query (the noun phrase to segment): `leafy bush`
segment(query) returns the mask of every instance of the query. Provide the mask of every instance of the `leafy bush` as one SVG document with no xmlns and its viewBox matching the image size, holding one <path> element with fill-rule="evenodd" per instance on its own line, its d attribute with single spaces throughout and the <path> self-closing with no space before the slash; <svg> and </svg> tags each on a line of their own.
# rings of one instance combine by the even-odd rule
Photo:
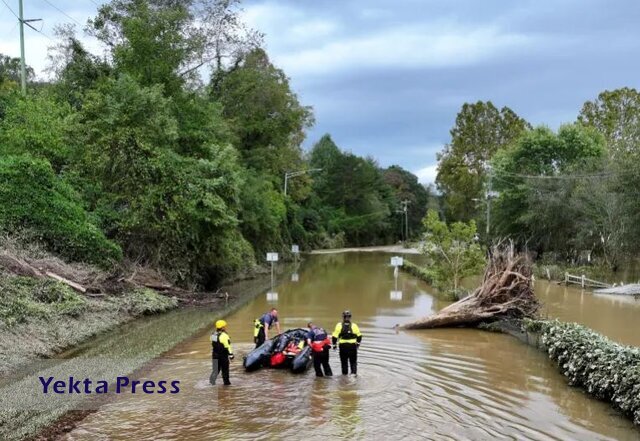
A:
<svg viewBox="0 0 640 441">
<path fill-rule="evenodd" d="M 69 106 L 54 101 L 43 94 L 26 97 L 15 95 L 7 103 L 4 117 L 0 121 L 0 155 L 29 154 L 36 157 L 46 159 L 50 162 L 55 170 L 59 171 L 68 159 L 69 149 L 65 138 L 66 118 L 70 113 Z"/>
<path fill-rule="evenodd" d="M 568 378 L 571 385 L 582 387 L 597 398 L 611 402 L 614 406 L 633 419 L 635 424 L 640 424 L 640 348 L 620 345 L 585 327 L 574 323 L 565 323 L 557 321 L 525 321 L 525 329 L 531 332 L 539 333 L 543 347 L 547 350 L 549 357 L 556 362 L 563 374 Z"/>
<path fill-rule="evenodd" d="M 7 232 L 23 230 L 35 241 L 40 241 L 50 250 L 72 260 L 104 264 L 121 258 L 121 251 L 118 246 L 106 239 L 104 235 L 92 222 L 89 216 L 85 211 L 78 196 L 69 185 L 55 175 L 48 161 L 23 155 L 21 156 L 7 156 L 0 159 L 0 230 Z"/>
<path fill-rule="evenodd" d="M 427 268 L 421 267 L 408 260 L 405 257 L 401 269 L 411 275 L 431 285 L 435 285 L 435 275 L 433 271 Z M 458 288 L 458 291 L 448 290 L 442 291 L 441 294 L 446 300 L 455 301 L 467 296 L 470 293 L 464 289 Z"/>
<path fill-rule="evenodd" d="M 22 277 L 0 276 L 0 317 L 5 324 L 10 327 L 23 322 L 30 318 L 40 318 L 47 319 L 51 317 L 60 315 L 77 316 L 84 312 L 87 306 L 86 298 L 78 294 L 62 283 L 51 280 L 36 279 L 28 277 Z"/>
</svg>

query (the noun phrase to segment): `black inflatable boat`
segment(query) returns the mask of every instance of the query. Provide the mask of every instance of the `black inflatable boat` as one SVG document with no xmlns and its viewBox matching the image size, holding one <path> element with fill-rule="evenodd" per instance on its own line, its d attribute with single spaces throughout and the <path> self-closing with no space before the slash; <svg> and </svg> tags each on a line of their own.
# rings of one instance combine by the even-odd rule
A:
<svg viewBox="0 0 640 441">
<path fill-rule="evenodd" d="M 306 338 L 307 330 L 300 328 L 286 331 L 266 341 L 259 347 L 255 349 L 244 357 L 243 366 L 248 371 L 254 371 L 263 367 L 284 368 L 288 368 L 294 373 L 301 373 L 306 371 L 312 363 L 312 359 L 311 348 L 307 345 Z"/>
</svg>

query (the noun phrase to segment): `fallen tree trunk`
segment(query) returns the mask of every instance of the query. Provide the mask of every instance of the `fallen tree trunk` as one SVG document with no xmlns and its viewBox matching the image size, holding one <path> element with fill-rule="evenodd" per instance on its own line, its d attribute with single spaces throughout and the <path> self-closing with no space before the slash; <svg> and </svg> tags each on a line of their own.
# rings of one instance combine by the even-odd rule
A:
<svg viewBox="0 0 640 441">
<path fill-rule="evenodd" d="M 49 277 L 54 279 L 62 283 L 83 294 L 87 292 L 87 289 L 81 285 L 75 282 L 69 280 L 63 277 L 51 272 L 46 272 L 45 274 Z"/>
<path fill-rule="evenodd" d="M 531 286 L 532 264 L 528 256 L 521 254 L 515 254 L 512 246 L 496 246 L 492 250 L 488 265 L 484 275 L 482 284 L 469 296 L 444 308 L 435 314 L 404 325 L 405 329 L 422 329 L 442 327 L 458 327 L 463 326 L 474 327 L 481 323 L 486 323 L 498 320 L 531 317 L 535 315 L 541 305 L 534 294 Z"/>
</svg>

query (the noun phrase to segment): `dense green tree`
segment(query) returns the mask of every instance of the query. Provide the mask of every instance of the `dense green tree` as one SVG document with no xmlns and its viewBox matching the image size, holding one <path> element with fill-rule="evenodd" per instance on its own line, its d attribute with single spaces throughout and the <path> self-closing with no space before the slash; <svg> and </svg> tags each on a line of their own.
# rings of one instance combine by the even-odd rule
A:
<svg viewBox="0 0 640 441">
<path fill-rule="evenodd" d="M 99 88 L 88 93 L 82 108 L 74 120 L 73 137 L 77 144 L 72 175 L 77 185 L 82 189 L 90 208 L 98 214 L 108 235 L 122 243 L 127 254 L 167 269 L 177 279 L 190 279 L 215 270 L 221 275 L 252 261 L 251 248 L 239 233 L 237 216 L 241 175 L 234 148 L 209 143 L 199 159 L 177 154 L 175 146 L 179 138 L 177 121 L 171 114 L 170 100 L 163 97 L 162 86 L 140 87 L 132 77 L 122 76 L 102 83 Z"/>
<path fill-rule="evenodd" d="M 6 83 L 20 84 L 21 80 L 21 62 L 20 58 L 7 56 L 7 55 L 0 54 L 0 88 L 3 88 L 3 84 Z M 29 66 L 26 66 L 27 81 L 31 81 L 34 79 L 35 75 L 33 68 Z"/>
<path fill-rule="evenodd" d="M 634 88 L 625 88 L 601 92 L 595 101 L 587 101 L 583 106 L 578 117 L 578 121 L 586 125 L 593 127 L 605 137 L 610 156 L 615 157 L 628 153 L 640 151 L 640 93 Z"/>
<path fill-rule="evenodd" d="M 478 215 L 477 203 L 473 200 L 482 198 L 489 161 L 497 151 L 510 145 L 525 131 L 530 128 L 529 124 L 506 106 L 499 110 L 489 101 L 485 102 L 479 101 L 473 104 L 465 103 L 456 118 L 455 124 L 451 131 L 451 141 L 438 156 L 438 171 L 436 182 L 444 197 L 445 213 L 449 220 L 470 220 Z"/>
<path fill-rule="evenodd" d="M 395 208 L 395 201 L 392 188 L 386 183 L 378 166 L 372 159 L 359 157 L 350 153 L 342 153 L 329 136 L 325 135 L 313 148 L 310 155 L 311 167 L 323 169 L 314 175 L 314 189 L 325 220 L 326 229 L 330 234 L 345 233 L 348 244 L 362 244 L 385 240 L 394 235 L 391 231 L 390 214 Z"/>
<path fill-rule="evenodd" d="M 106 61 L 89 53 L 81 42 L 75 36 L 72 28 L 65 27 L 58 30 L 57 34 L 61 41 L 54 48 L 49 57 L 56 81 L 53 85 L 54 92 L 61 100 L 67 102 L 76 109 L 81 107 L 84 94 L 102 80 L 113 74 L 113 69 Z"/>
<path fill-rule="evenodd" d="M 407 212 L 408 222 L 409 237 L 416 236 L 422 229 L 422 220 L 426 213 L 429 202 L 429 192 L 418 182 L 418 178 L 413 174 L 406 170 L 398 166 L 391 166 L 383 171 L 383 177 L 386 183 L 392 188 L 396 204 L 396 209 L 394 212 L 394 224 L 403 226 L 405 221 L 403 212 L 398 212 L 401 208 L 401 201 L 408 201 L 408 208 Z M 402 238 L 404 234 L 401 234 L 397 237 Z"/>
<path fill-rule="evenodd" d="M 600 160 L 605 153 L 604 139 L 592 129 L 575 124 L 562 126 L 556 134 L 546 127 L 539 127 L 524 134 L 511 149 L 499 152 L 494 159 L 495 188 L 500 193 L 494 204 L 492 228 L 499 235 L 512 237 L 540 252 L 557 251 L 567 254 L 572 250 L 575 237 L 575 220 L 580 214 L 571 203 L 576 186 L 582 176 L 597 172 Z"/>
<path fill-rule="evenodd" d="M 266 53 L 261 49 L 257 49 L 246 55 L 239 67 L 231 71 L 217 74 L 222 75 L 222 79 L 218 79 L 219 89 L 212 89 L 213 96 L 222 103 L 225 117 L 229 120 L 235 134 L 235 143 L 248 167 L 270 174 L 281 184 L 285 172 L 303 168 L 300 145 L 304 138 L 304 130 L 313 122 L 311 109 L 300 104 L 296 95 L 291 90 L 288 79 L 282 70 L 278 69 L 270 62 Z"/>
<path fill-rule="evenodd" d="M 4 116 L 0 121 L 0 155 L 22 154 L 27 153 L 33 156 L 47 159 L 56 171 L 60 171 L 67 160 L 70 151 L 66 137 L 66 120 L 72 111 L 67 104 L 55 102 L 49 95 L 42 93 L 25 97 L 13 93 L 5 102 Z"/>
</svg>

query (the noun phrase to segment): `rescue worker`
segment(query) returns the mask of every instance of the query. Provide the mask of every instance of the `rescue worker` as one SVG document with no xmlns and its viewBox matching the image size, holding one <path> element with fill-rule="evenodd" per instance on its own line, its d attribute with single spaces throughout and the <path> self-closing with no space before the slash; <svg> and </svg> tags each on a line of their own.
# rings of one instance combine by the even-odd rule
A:
<svg viewBox="0 0 640 441">
<path fill-rule="evenodd" d="M 275 323 L 277 334 L 280 334 L 280 325 L 278 319 L 278 312 L 276 308 L 271 308 L 271 310 L 262 315 L 262 316 L 254 321 L 254 341 L 256 344 L 256 348 L 260 347 L 269 337 L 269 330 Z"/>
<path fill-rule="evenodd" d="M 225 320 L 219 320 L 215 322 L 216 331 L 211 335 L 212 351 L 212 361 L 213 369 L 210 378 L 210 383 L 214 386 L 219 373 L 222 372 L 222 376 L 224 385 L 230 385 L 229 370 L 230 360 L 234 359 L 233 351 L 230 338 L 226 331 L 227 323 Z"/>
<path fill-rule="evenodd" d="M 333 349 L 336 350 L 336 344 L 339 344 L 339 353 L 341 362 L 342 374 L 347 376 L 349 364 L 352 375 L 357 375 L 357 351 L 360 345 L 362 339 L 362 335 L 357 324 L 351 322 L 352 313 L 348 310 L 343 311 L 343 321 L 336 324 L 332 337 Z"/>
<path fill-rule="evenodd" d="M 331 347 L 331 341 L 328 335 L 324 329 L 316 326 L 311 321 L 308 324 L 309 331 L 307 334 L 307 344 L 311 347 L 314 367 L 317 377 L 332 376 L 332 371 L 329 362 L 329 350 Z"/>
</svg>

